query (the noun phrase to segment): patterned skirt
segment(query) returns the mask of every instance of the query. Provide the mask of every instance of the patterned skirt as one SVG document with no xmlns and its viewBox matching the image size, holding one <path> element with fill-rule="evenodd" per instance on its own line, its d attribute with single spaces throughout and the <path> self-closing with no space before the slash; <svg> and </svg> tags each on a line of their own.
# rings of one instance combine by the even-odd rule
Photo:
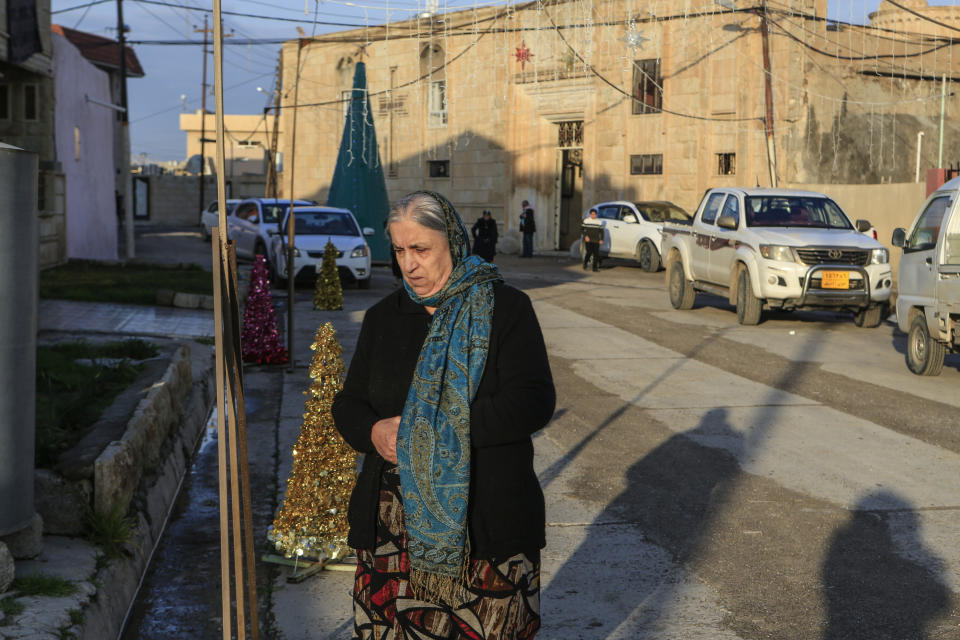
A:
<svg viewBox="0 0 960 640">
<path fill-rule="evenodd" d="M 383 471 L 377 525 L 377 548 L 373 551 L 357 550 L 358 563 L 354 589 L 355 638 L 366 640 L 526 640 L 533 639 L 540 626 L 539 603 L 539 562 L 533 562 L 523 553 L 501 560 L 471 560 L 469 592 L 472 599 L 457 609 L 414 599 L 409 584 L 409 562 L 406 550 L 406 537 L 399 479 L 395 466 Z"/>
</svg>

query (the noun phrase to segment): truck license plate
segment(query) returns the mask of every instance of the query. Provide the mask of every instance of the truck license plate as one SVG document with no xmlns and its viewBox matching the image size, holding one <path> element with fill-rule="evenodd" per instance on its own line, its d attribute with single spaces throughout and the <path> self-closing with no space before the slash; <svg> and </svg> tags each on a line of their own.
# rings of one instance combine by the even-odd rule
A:
<svg viewBox="0 0 960 640">
<path fill-rule="evenodd" d="M 826 289 L 849 289 L 849 272 L 843 271 L 821 271 L 821 288 Z"/>
</svg>

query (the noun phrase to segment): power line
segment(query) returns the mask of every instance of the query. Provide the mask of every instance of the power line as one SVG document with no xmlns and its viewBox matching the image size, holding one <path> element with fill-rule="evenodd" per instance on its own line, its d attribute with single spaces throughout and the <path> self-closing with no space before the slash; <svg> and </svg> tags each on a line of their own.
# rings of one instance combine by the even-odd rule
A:
<svg viewBox="0 0 960 640">
<path fill-rule="evenodd" d="M 555 29 L 557 34 L 572 54 L 583 64 L 585 69 L 616 91 L 632 100 L 637 100 L 634 95 L 624 90 L 600 73 L 589 63 L 581 55 L 569 42 L 557 26 L 551 14 L 544 7 L 543 11 Z M 737 122 L 763 120 L 763 118 L 755 117 L 729 118 L 723 118 L 680 112 L 667 109 L 661 106 L 658 111 L 672 115 L 692 119 L 719 122 Z M 658 88 L 663 89 L 641 69 L 642 74 L 653 82 Z M 741 11 L 733 10 L 729 12 Z"/>
<path fill-rule="evenodd" d="M 310 22 L 308 19 L 299 19 L 276 16 L 262 15 L 224 10 L 220 12 L 225 15 L 258 19 L 291 22 L 302 24 Z M 212 9 L 203 8 L 169 2 L 165 2 L 158 0 L 131 0 L 135 2 L 179 8 L 208 13 L 213 13 Z M 368 26 L 364 24 L 322 21 L 317 21 L 317 25 L 359 28 Z"/>
<path fill-rule="evenodd" d="M 95 0 L 88 3 L 65 8 L 51 11 L 51 14 L 56 14 L 68 12 L 81 9 L 85 9 L 90 7 L 108 2 L 112 2 L 114 0 Z"/>
<path fill-rule="evenodd" d="M 960 32 L 960 28 L 948 24 L 934 19 L 906 6 L 903 5 L 893 0 L 888 0 L 889 4 L 899 8 L 920 18 L 923 20 L 950 30 Z"/>
</svg>

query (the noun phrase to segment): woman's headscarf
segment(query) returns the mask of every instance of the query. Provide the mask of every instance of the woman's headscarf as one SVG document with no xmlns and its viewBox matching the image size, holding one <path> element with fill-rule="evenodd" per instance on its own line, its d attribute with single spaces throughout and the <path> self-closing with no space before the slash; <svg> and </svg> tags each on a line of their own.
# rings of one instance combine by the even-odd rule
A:
<svg viewBox="0 0 960 640">
<path fill-rule="evenodd" d="M 435 603 L 442 602 L 455 606 L 463 603 L 466 597 L 467 570 L 470 554 L 467 524 L 471 458 L 470 409 L 483 373 L 488 352 L 494 303 L 493 283 L 503 280 L 495 266 L 470 253 L 468 235 L 460 217 L 446 198 L 436 192 L 420 191 L 436 200 L 443 210 L 453 267 L 449 278 L 440 291 L 430 297 L 420 297 L 403 281 L 407 293 L 416 303 L 436 308 L 428 335 L 422 347 L 401 418 L 397 441 L 397 452 L 408 543 L 411 583 L 415 597 Z"/>
</svg>

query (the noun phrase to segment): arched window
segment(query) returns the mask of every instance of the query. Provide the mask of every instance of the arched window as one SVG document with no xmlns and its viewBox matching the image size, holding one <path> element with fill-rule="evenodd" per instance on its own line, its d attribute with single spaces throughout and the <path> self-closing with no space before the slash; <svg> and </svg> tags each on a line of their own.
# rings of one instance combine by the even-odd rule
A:
<svg viewBox="0 0 960 640">
<path fill-rule="evenodd" d="M 447 88 L 445 78 L 445 56 L 443 48 L 439 44 L 431 43 L 423 47 L 420 56 L 420 66 L 422 81 L 427 89 L 428 126 L 432 128 L 437 127 L 445 127 L 447 123 Z"/>
</svg>

